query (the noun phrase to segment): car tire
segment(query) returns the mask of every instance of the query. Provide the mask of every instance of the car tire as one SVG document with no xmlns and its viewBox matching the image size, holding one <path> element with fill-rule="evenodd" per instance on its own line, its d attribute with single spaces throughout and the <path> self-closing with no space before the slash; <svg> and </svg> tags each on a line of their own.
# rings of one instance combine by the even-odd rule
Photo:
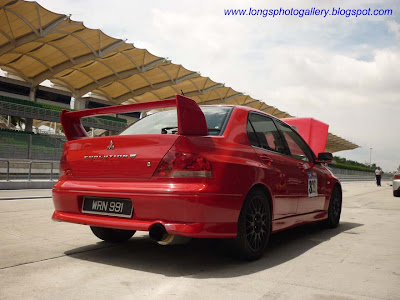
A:
<svg viewBox="0 0 400 300">
<path fill-rule="evenodd" d="M 395 190 L 394 192 L 393 190 L 393 196 L 396 197 L 400 197 L 400 191 L 399 190 Z"/>
<path fill-rule="evenodd" d="M 260 190 L 254 190 L 249 192 L 244 202 L 239 216 L 237 229 L 238 231 L 237 236 L 234 241 L 236 252 L 240 258 L 248 261 L 259 259 L 263 254 L 269 239 L 271 228 L 271 214 L 268 199 L 265 193 Z"/>
<path fill-rule="evenodd" d="M 128 240 L 134 235 L 136 231 L 124 230 L 100 227 L 90 226 L 91 229 L 94 235 L 100 239 L 105 241 L 108 242 L 115 243 L 119 243 L 124 242 Z"/>
<path fill-rule="evenodd" d="M 326 225 L 330 228 L 334 228 L 338 227 L 340 220 L 342 205 L 342 194 L 341 190 L 338 186 L 334 186 L 330 199 L 328 211 L 328 217 L 326 221 Z"/>
</svg>

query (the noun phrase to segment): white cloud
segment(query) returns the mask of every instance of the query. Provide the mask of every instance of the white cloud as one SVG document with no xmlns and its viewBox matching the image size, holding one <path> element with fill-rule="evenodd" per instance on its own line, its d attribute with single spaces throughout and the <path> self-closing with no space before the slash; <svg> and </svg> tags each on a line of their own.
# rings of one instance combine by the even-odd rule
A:
<svg viewBox="0 0 400 300">
<path fill-rule="evenodd" d="M 400 24 L 395 21 L 388 21 L 388 25 L 389 31 L 395 34 L 396 38 L 400 41 Z"/>
<path fill-rule="evenodd" d="M 387 170 L 394 170 L 396 164 L 400 163 L 400 132 L 397 128 L 400 114 L 400 87 L 398 83 L 400 79 L 400 52 L 395 50 L 382 50 L 376 51 L 373 61 L 367 62 L 317 49 L 281 48 L 279 47 L 268 52 L 266 65 L 272 65 L 272 71 L 263 77 L 261 71 L 255 73 L 254 80 L 250 80 L 253 89 L 261 99 L 269 99 L 265 101 L 300 117 L 314 117 L 330 124 L 330 131 L 338 135 L 346 138 L 360 145 L 366 149 L 374 148 L 374 161 L 379 162 Z M 359 160 L 364 162 L 369 157 L 369 152 L 358 151 L 357 155 Z M 350 153 L 342 153 L 350 158 L 357 159 Z"/>
</svg>

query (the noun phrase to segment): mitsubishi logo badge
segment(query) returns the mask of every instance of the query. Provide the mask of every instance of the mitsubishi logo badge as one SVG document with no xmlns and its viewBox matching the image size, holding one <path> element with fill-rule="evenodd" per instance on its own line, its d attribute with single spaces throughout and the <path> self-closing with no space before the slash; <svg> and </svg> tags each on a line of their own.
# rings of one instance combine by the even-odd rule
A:
<svg viewBox="0 0 400 300">
<path fill-rule="evenodd" d="M 111 139 L 110 144 L 107 148 L 107 150 L 114 150 L 114 145 L 112 140 Z"/>
</svg>

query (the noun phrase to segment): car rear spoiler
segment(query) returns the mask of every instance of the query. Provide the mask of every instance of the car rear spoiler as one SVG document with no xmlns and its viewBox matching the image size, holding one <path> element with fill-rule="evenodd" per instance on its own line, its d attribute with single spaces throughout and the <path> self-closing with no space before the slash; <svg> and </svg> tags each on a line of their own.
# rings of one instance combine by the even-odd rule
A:
<svg viewBox="0 0 400 300">
<path fill-rule="evenodd" d="M 196 102 L 189 98 L 176 94 L 174 99 L 170 99 L 158 101 L 114 106 L 76 111 L 61 110 L 61 123 L 67 140 L 75 140 L 89 137 L 86 131 L 83 127 L 80 118 L 85 117 L 99 115 L 123 113 L 170 107 L 177 107 L 178 134 L 183 135 L 208 135 L 208 129 L 204 114 Z"/>
</svg>

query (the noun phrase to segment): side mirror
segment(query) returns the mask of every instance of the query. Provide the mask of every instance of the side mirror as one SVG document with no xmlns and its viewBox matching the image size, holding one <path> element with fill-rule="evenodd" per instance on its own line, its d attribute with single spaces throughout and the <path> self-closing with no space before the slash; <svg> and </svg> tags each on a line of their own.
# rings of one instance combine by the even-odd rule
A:
<svg viewBox="0 0 400 300">
<path fill-rule="evenodd" d="M 333 157 L 332 153 L 324 152 L 318 154 L 317 162 L 322 163 L 328 163 L 333 161 Z"/>
</svg>

